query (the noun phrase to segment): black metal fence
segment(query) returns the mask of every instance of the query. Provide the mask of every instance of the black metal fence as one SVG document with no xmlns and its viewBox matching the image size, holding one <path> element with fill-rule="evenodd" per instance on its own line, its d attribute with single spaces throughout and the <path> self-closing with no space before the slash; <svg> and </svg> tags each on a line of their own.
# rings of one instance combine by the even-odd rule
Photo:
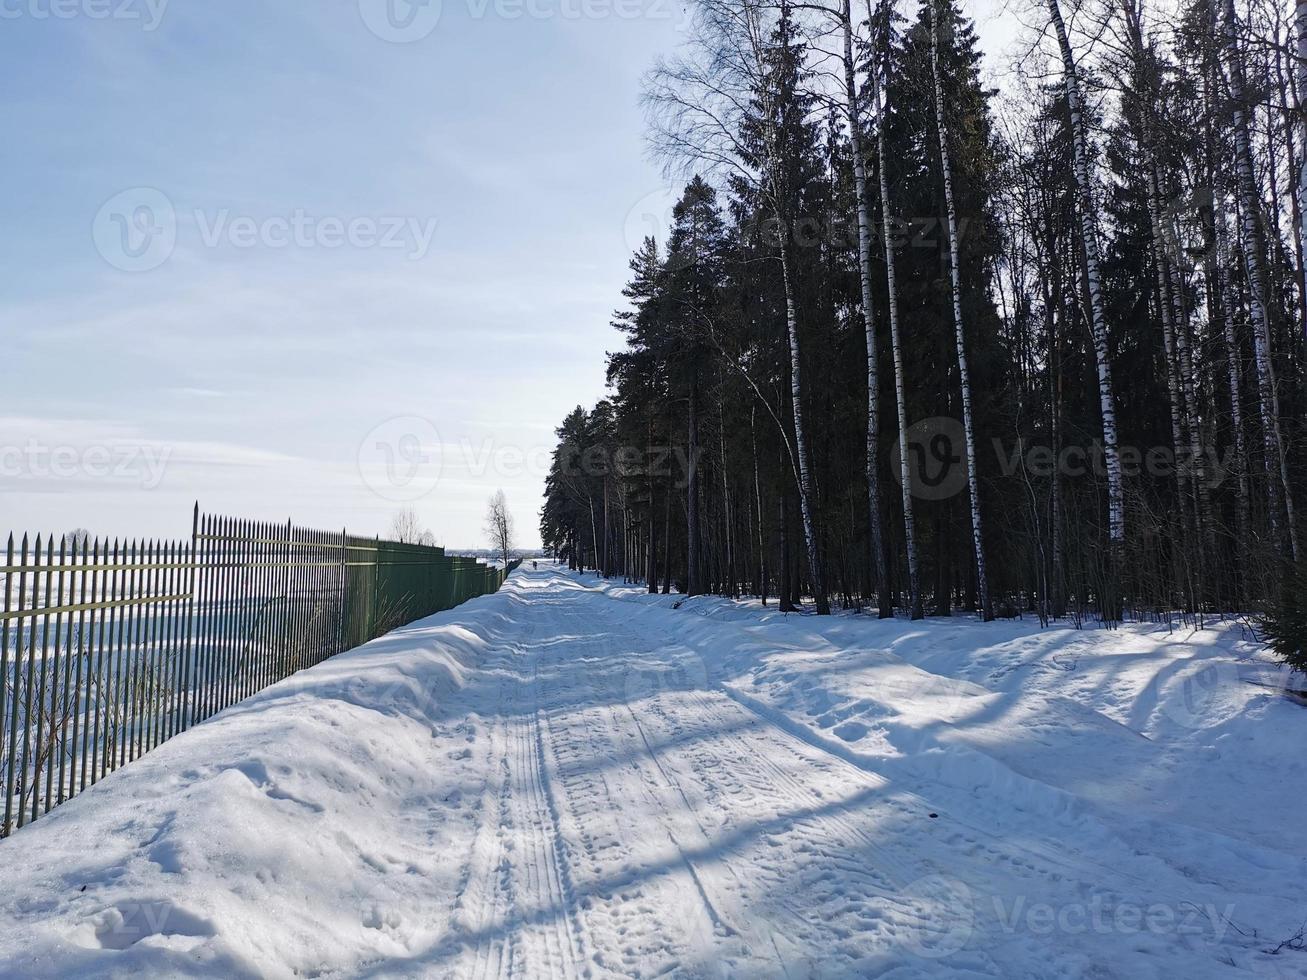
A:
<svg viewBox="0 0 1307 980">
<path fill-rule="evenodd" d="M 404 624 L 498 589 L 508 572 L 432 547 L 200 514 L 197 506 L 190 541 L 9 537 L 0 578 L 0 779 L 1 839 L 169 738 L 278 680 Z"/>
</svg>

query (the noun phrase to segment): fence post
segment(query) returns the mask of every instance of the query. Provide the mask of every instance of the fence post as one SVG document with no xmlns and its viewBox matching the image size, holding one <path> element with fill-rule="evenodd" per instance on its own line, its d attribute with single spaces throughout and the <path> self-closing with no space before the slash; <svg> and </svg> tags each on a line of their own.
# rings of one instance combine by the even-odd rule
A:
<svg viewBox="0 0 1307 980">
<path fill-rule="evenodd" d="M 14 697 L 11 704 L 7 700 L 7 692 L 9 685 L 9 641 L 12 583 L 12 572 L 14 553 L 14 541 L 12 531 L 8 537 L 3 610 L 5 615 L 0 640 L 0 758 L 7 748 L 12 746 L 12 735 L 7 739 L 5 730 L 9 717 L 5 710 L 13 711 L 13 719 L 17 718 L 17 698 L 18 658 L 14 658 Z M 8 836 L 9 828 L 9 803 L 12 794 L 6 785 L 6 799 L 3 824 L 0 824 L 0 837 Z M 21 627 L 17 634 L 17 645 L 21 650 Z M 7 770 L 11 778 L 13 765 L 11 760 Z M 20 572 L 20 590 L 22 578 Z"/>
</svg>

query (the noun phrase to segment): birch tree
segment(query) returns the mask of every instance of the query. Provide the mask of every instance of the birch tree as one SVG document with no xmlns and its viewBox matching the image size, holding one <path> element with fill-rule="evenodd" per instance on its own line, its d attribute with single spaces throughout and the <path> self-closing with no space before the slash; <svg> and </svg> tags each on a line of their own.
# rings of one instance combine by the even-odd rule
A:
<svg viewBox="0 0 1307 980">
<path fill-rule="evenodd" d="M 884 548 L 879 473 L 879 413 L 880 371 L 872 287 L 870 206 L 863 142 L 863 128 L 860 111 L 853 50 L 853 21 L 850 0 L 842 0 L 840 16 L 843 45 L 844 94 L 852 156 L 858 232 L 858 262 L 867 363 L 867 446 L 866 469 L 868 489 L 869 537 L 871 566 L 874 572 L 881 619 L 893 616 Z"/>
<path fill-rule="evenodd" d="M 1097 370 L 1108 498 L 1108 533 L 1110 548 L 1109 576 L 1115 579 L 1122 571 L 1125 542 L 1125 504 L 1108 333 L 1100 282 L 1100 259 L 1089 169 L 1088 144 L 1077 67 L 1058 0 L 1046 0 L 1062 60 L 1064 88 L 1069 112 L 1086 291 L 1090 308 L 1091 329 Z"/>
<path fill-rule="evenodd" d="M 774 60 L 777 46 L 770 43 L 768 9 L 756 0 L 700 0 L 693 42 L 699 56 L 663 62 L 651 76 L 645 99 L 654 111 L 655 143 L 663 158 L 674 164 L 687 160 L 724 170 L 753 185 L 767 202 L 774 222 L 775 246 L 784 295 L 784 320 L 789 362 L 789 394 L 794 443 L 793 455 L 810 580 L 819 615 L 831 612 L 822 563 L 811 452 L 805 415 L 799 308 L 791 251 L 795 216 L 790 207 L 793 190 L 785 180 L 793 147 L 786 145 Z M 789 22 L 789 9 L 782 3 L 778 28 L 785 31 Z M 757 146 L 750 146 L 744 134 L 748 128 L 757 133 Z"/>
<path fill-rule="evenodd" d="M 934 88 L 934 105 L 939 141 L 939 150 L 947 213 L 947 228 L 949 245 L 951 292 L 960 383 L 972 536 L 977 585 L 984 620 L 989 621 L 995 617 L 989 588 L 982 529 L 974 420 L 972 410 L 972 395 L 962 305 L 957 213 L 953 193 L 953 180 L 949 146 L 949 134 L 943 98 L 943 89 L 939 69 L 939 18 L 935 0 L 927 0 L 930 8 L 931 42 L 931 59 Z"/>
<path fill-rule="evenodd" d="M 881 206 L 881 221 L 886 267 L 887 300 L 897 408 L 899 481 L 901 489 L 906 559 L 908 575 L 910 618 L 915 621 L 924 617 L 913 501 L 911 489 L 906 390 L 895 253 L 897 245 L 893 231 L 895 225 L 886 166 L 887 157 L 881 80 L 888 44 L 889 27 L 887 22 L 879 27 L 873 26 L 873 56 L 869 71 L 877 145 L 878 171 Z M 877 20 L 868 1 L 868 22 L 875 26 Z"/>
<path fill-rule="evenodd" d="M 1280 408 L 1271 349 L 1271 334 L 1266 292 L 1267 286 L 1261 221 L 1262 207 L 1254 170 L 1244 67 L 1238 44 L 1238 23 L 1233 0 L 1223 0 L 1223 40 L 1234 133 L 1236 185 L 1241 212 L 1240 235 L 1249 289 L 1255 365 L 1257 372 L 1269 501 L 1269 513 L 1273 538 L 1284 543 L 1287 552 L 1296 562 L 1299 552 L 1287 458 L 1280 426 Z"/>
<path fill-rule="evenodd" d="M 501 489 L 491 496 L 488 502 L 484 530 L 492 551 L 498 553 L 506 569 L 509 565 L 514 544 L 514 526 L 513 519 L 508 507 L 505 494 Z"/>
</svg>

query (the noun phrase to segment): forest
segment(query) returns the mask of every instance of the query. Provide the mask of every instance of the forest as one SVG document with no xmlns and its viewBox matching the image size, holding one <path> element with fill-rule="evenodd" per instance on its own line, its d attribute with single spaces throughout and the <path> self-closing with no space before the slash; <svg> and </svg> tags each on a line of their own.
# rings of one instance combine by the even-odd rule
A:
<svg viewBox="0 0 1307 980">
<path fill-rule="evenodd" d="M 1237 612 L 1259 615 L 1281 654 L 1300 657 L 1307 623 L 1301 507 L 1307 471 L 1307 263 L 1303 262 L 1307 196 L 1307 3 L 1287 12 L 1267 0 L 1187 0 L 1147 9 L 1141 0 L 1049 0 L 1021 11 L 1021 39 L 1002 64 L 986 64 L 973 21 L 957 1 L 697 0 L 688 42 L 649 71 L 643 88 L 651 151 L 684 186 L 664 234 L 640 245 L 613 321 L 617 348 L 607 358 L 608 397 L 562 419 L 540 520 L 543 542 L 572 566 L 647 584 L 649 591 L 758 596 L 785 609 L 859 608 L 882 617 L 953 614 L 1102 622 Z"/>
</svg>

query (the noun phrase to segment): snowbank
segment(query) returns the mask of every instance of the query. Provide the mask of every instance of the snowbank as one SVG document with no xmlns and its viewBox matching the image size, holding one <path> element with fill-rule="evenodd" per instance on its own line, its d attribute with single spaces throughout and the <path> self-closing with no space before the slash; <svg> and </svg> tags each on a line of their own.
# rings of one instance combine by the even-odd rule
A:
<svg viewBox="0 0 1307 980">
<path fill-rule="evenodd" d="M 174 739 L 0 844 L 4 886 L 0 901 L 0 977 L 167 976 L 261 977 L 316 973 L 400 953 L 416 935 L 440 935 L 449 929 L 449 896 L 457 890 L 449 853 L 468 846 L 477 821 L 463 802 L 478 766 L 477 684 L 485 680 L 477 667 L 492 637 L 508 623 L 508 597 L 491 596 L 405 628 L 281 682 Z"/>
<path fill-rule="evenodd" d="M 547 567 L 518 570 L 501 592 L 410 626 L 288 679 L 171 741 L 0 845 L 0 977 L 591 975 L 1129 977 L 1307 976 L 1307 952 L 1266 953 L 1307 919 L 1307 775 L 1302 758 L 1307 710 L 1282 692 L 1290 679 L 1237 623 L 1184 632 L 1135 625 L 1116 631 L 959 620 L 917 622 L 781 614 L 756 603 L 656 595 Z"/>
</svg>

